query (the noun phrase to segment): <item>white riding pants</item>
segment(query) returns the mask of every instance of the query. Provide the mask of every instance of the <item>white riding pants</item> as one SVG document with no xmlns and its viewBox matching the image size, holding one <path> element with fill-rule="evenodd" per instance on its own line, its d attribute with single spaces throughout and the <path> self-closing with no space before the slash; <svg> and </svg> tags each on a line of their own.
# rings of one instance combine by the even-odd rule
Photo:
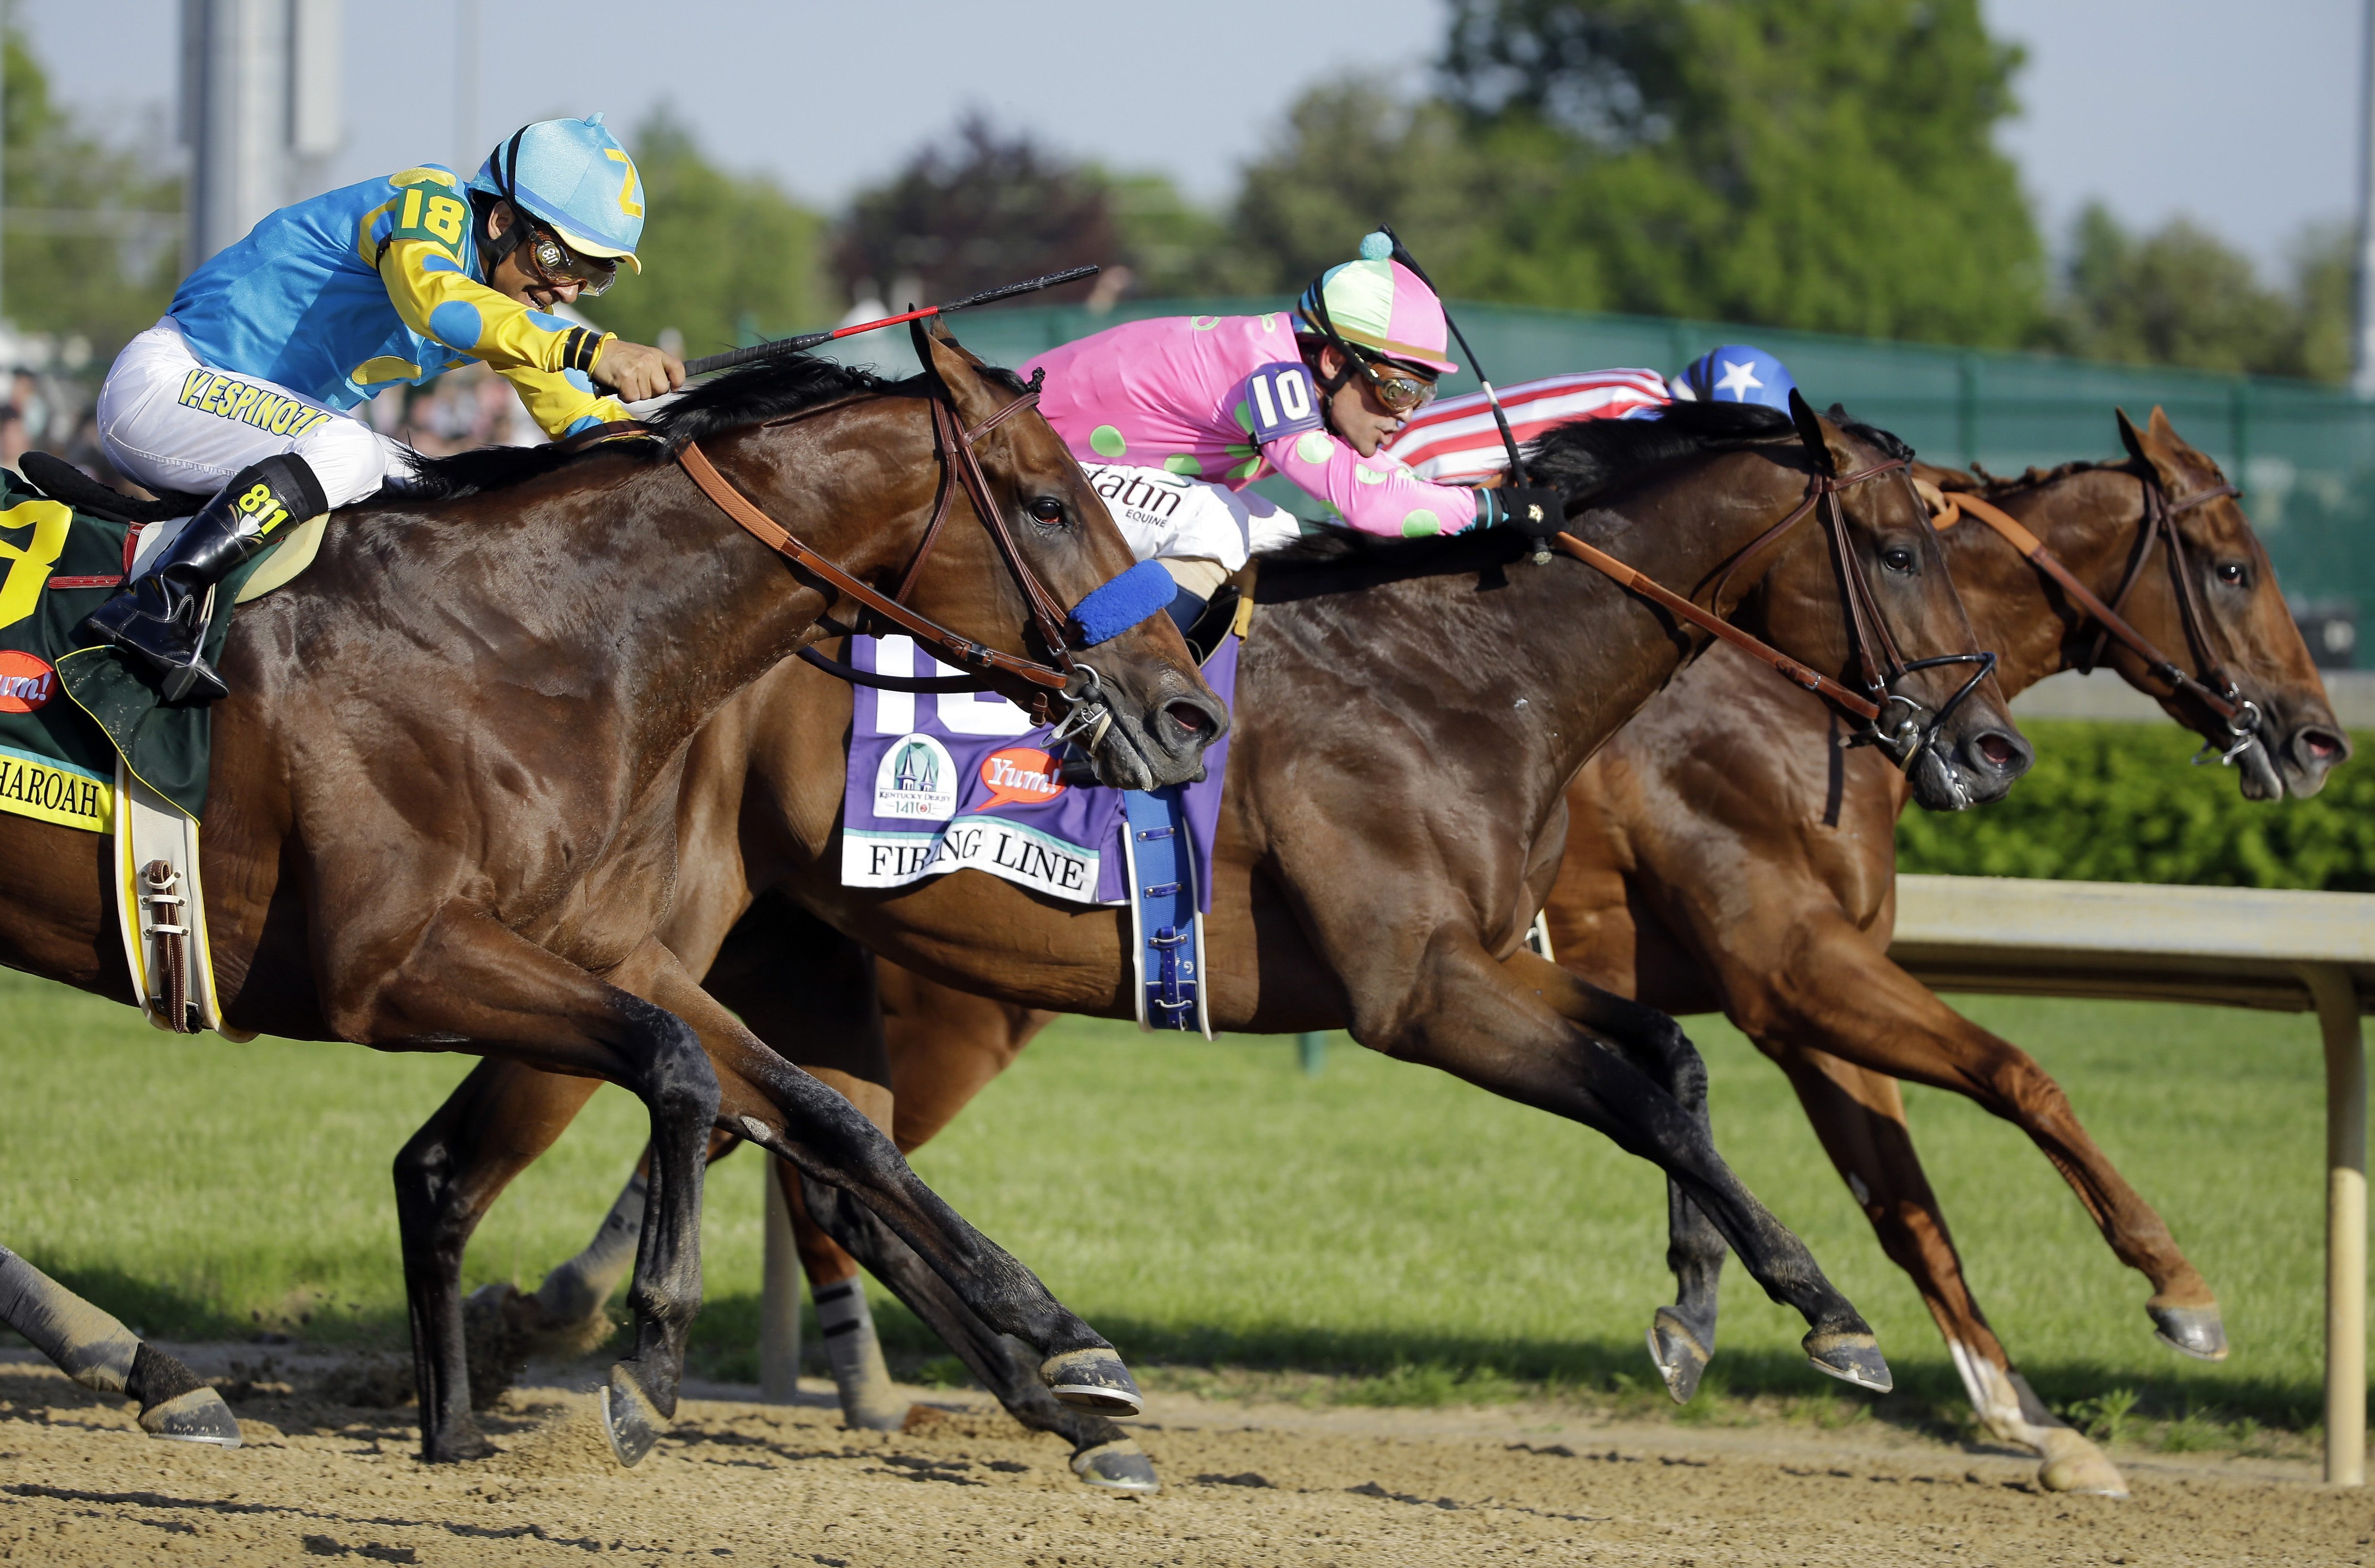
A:
<svg viewBox="0 0 2375 1568">
<path fill-rule="evenodd" d="M 1249 554 L 1300 536 L 1297 520 L 1261 497 L 1157 468 L 1091 463 L 1082 467 L 1140 561 L 1171 557 L 1217 560 L 1231 573 L 1244 566 Z"/>
<path fill-rule="evenodd" d="M 128 342 L 112 364 L 97 401 L 95 417 L 102 451 L 119 471 L 147 488 L 211 496 L 248 465 L 283 453 L 299 454 L 310 465 L 334 508 L 371 496 L 393 477 L 405 476 L 408 449 L 353 418 L 258 377 L 211 371 L 197 360 L 169 316 Z"/>
</svg>

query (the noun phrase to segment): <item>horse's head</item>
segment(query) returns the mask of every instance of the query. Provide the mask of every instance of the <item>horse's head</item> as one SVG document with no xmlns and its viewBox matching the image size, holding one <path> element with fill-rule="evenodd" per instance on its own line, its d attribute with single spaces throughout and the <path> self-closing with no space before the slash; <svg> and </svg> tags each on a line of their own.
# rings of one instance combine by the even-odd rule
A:
<svg viewBox="0 0 2375 1568">
<path fill-rule="evenodd" d="M 916 607 L 945 606 L 934 618 L 1006 649 L 1029 644 L 1033 657 L 1066 666 L 1072 671 L 1077 733 L 1102 782 L 1128 788 L 1155 788 L 1204 777 L 1203 750 L 1227 730 L 1226 709 L 1202 679 L 1179 631 L 1161 607 L 1172 597 L 1169 581 L 1152 565 L 1087 609 L 1083 602 L 1134 567 L 1133 554 L 1069 449 L 1034 407 L 1000 417 L 1021 396 L 1009 379 L 995 376 L 944 332 L 918 330 L 915 340 L 928 372 L 944 389 L 962 429 L 987 432 L 944 454 L 953 486 L 968 443 L 979 460 L 998 517 L 967 526 L 952 525 L 975 505 L 960 485 L 951 522 L 933 547 L 936 560 L 916 581 Z M 1053 600 L 1054 615 L 1034 615 L 1031 579 Z M 998 523 L 1013 544 L 1015 571 L 1004 558 L 994 530 Z M 1045 632 L 1051 618 L 1066 648 L 1059 651 Z"/>
<path fill-rule="evenodd" d="M 2145 523 L 2135 535 L 2116 610 L 2188 674 L 2243 710 L 2231 721 L 2168 680 L 2115 638 L 2107 641 L 2107 662 L 2237 763 L 2245 797 L 2272 800 L 2316 794 L 2331 767 L 2347 759 L 2351 751 L 2262 545 L 2216 464 L 2178 436 L 2158 407 L 2140 431 L 2121 410 L 2117 419 L 2121 438 L 2147 488 Z M 2167 508 L 2166 526 L 2151 527 L 2155 505 Z"/>
<path fill-rule="evenodd" d="M 1815 486 L 1836 489 L 1816 503 L 1818 526 L 1802 524 L 1781 539 L 1769 569 L 1736 619 L 1792 657 L 1860 690 L 1873 690 L 1882 710 L 1872 738 L 1907 771 L 1915 801 L 1931 809 L 1955 809 L 2000 798 L 2028 768 L 2034 753 L 2016 729 L 1956 592 L 1929 516 L 1907 473 L 1910 451 L 1886 433 L 1848 423 L 1838 410 L 1822 419 L 1793 395 L 1792 416 Z"/>
</svg>

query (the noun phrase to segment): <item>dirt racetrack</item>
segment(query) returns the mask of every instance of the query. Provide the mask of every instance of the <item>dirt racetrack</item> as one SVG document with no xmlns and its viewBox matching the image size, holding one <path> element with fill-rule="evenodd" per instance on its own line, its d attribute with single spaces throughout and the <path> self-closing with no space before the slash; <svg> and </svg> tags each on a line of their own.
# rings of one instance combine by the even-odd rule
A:
<svg viewBox="0 0 2375 1568">
<path fill-rule="evenodd" d="M 414 1461 L 412 1410 L 375 1406 L 402 1374 L 256 1368 L 229 1390 L 248 1429 L 249 1445 L 233 1453 L 164 1444 L 141 1436 L 122 1403 L 88 1395 L 21 1352 L 0 1362 L 0 1560 L 77 1568 L 140 1562 L 578 1563 L 624 1557 L 856 1568 L 934 1562 L 1063 1568 L 1114 1564 L 1835 1564 L 2365 1563 L 2375 1548 L 2375 1495 L 2322 1490 L 2307 1466 L 2264 1461 L 2123 1460 L 2135 1495 L 2127 1502 L 2041 1494 L 2020 1458 L 1927 1442 L 1865 1422 L 1846 1432 L 1769 1426 L 1724 1430 L 1613 1426 L 1565 1410 L 1515 1405 L 1454 1411 L 1300 1410 L 1156 1396 L 1140 1439 L 1162 1468 L 1167 1489 L 1147 1501 L 1090 1492 L 1070 1480 L 1062 1445 L 984 1408 L 924 1418 L 904 1434 L 845 1432 L 815 1381 L 796 1407 L 689 1399 L 674 1432 L 635 1473 L 620 1471 L 601 1445 L 589 1397 L 545 1387 L 514 1394 L 488 1428 L 503 1451 L 484 1461 L 429 1468 Z M 243 1347 L 195 1352 L 201 1371 L 220 1371 Z M 917 1391 L 943 1407 L 966 1398 Z"/>
</svg>

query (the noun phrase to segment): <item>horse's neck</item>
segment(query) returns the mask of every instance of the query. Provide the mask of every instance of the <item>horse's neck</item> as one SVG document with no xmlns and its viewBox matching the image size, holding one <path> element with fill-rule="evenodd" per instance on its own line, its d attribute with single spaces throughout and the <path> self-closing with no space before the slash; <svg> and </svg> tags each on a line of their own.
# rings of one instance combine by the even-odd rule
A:
<svg viewBox="0 0 2375 1568">
<path fill-rule="evenodd" d="M 2050 589 L 2043 573 L 1985 524 L 1967 517 L 1947 534 L 1950 567 L 1964 596 L 1979 645 L 1998 652 L 1997 681 L 2007 698 L 2072 666 L 2076 648 L 2090 642 L 2096 629 L 2089 619 L 2073 629 L 2061 593 Z M 2040 485 L 2004 504 L 2075 576 L 2107 602 L 2117 594 L 2143 520 L 2134 476 L 2114 468 L 2086 469 Z"/>
</svg>

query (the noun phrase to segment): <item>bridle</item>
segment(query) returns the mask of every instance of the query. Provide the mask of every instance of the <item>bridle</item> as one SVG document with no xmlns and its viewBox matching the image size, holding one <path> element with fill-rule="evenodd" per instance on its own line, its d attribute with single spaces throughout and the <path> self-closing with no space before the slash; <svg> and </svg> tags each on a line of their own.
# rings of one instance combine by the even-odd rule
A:
<svg viewBox="0 0 2375 1568">
<path fill-rule="evenodd" d="M 2230 738 L 2221 750 L 2219 741 L 2206 739 L 2197 763 L 2217 751 L 2224 765 L 2232 765 L 2261 739 L 2261 711 L 2248 700 L 2211 651 L 2192 566 L 2175 520 L 2182 513 L 2212 501 L 2239 495 L 2235 486 L 2222 482 L 2172 501 L 2154 471 L 2141 475 L 2144 520 L 2121 588 L 2108 605 L 2085 585 L 2031 531 L 1991 502 L 1965 492 L 1942 491 L 1948 510 L 1934 518 L 1934 526 L 1944 530 L 1967 513 L 1986 524 L 2064 591 L 2097 626 L 2096 635 L 2074 667 L 2088 674 L 2099 664 L 2109 643 L 2114 639 L 2136 655 L 2149 671 L 2225 725 Z M 2200 676 L 2187 672 L 2124 619 L 2121 610 L 2140 581 L 2156 543 L 2165 544 L 2180 624 Z"/>
<path fill-rule="evenodd" d="M 1950 716 L 1995 667 L 1997 654 L 1983 651 L 1908 660 L 1889 631 L 1868 577 L 1849 536 L 1840 494 L 1857 485 L 1909 468 L 1909 459 L 1893 457 L 1843 477 L 1816 467 L 1804 497 L 1791 512 L 1732 556 L 1717 579 L 1710 599 L 1719 604 L 1732 579 L 1749 560 L 1782 539 L 1810 514 L 1819 515 L 1832 549 L 1863 693 L 1806 666 L 1693 601 L 1566 532 L 1554 536 L 1558 548 L 1693 624 L 1756 658 L 1796 684 L 1865 722 L 1846 745 L 1875 744 L 1905 766 L 1932 742 Z M 1893 688 L 1898 680 L 1921 669 L 1967 664 L 1979 667 L 1924 724 L 1922 707 Z"/>
<path fill-rule="evenodd" d="M 1049 744 L 1073 740 L 1093 748 L 1113 722 L 1096 669 L 1075 656 L 1073 630 L 1092 601 L 1130 583 L 1134 573 L 1126 573 L 1099 587 L 1069 616 L 1022 557 L 980 464 L 975 443 L 1009 419 L 1037 406 L 1040 391 L 1036 379 L 1028 389 L 974 426 L 963 426 L 945 390 L 936 383 L 928 395 L 940 472 L 932 517 L 895 593 L 885 595 L 813 550 L 735 489 L 693 441 L 686 440 L 674 451 L 675 459 L 702 491 L 733 521 L 802 570 L 863 607 L 868 615 L 901 628 L 944 663 L 974 673 L 953 678 L 897 678 L 864 671 L 804 647 L 798 656 L 837 677 L 859 684 L 916 692 L 997 690 L 1029 709 L 1035 724 L 1051 724 L 1050 697 L 1060 697 L 1070 705 Z M 1025 599 L 1034 626 L 1052 655 L 1050 664 L 989 648 L 934 621 L 904 603 L 914 589 L 961 491 L 968 498 Z M 838 405 L 827 405 L 771 422 L 768 427 L 793 423 Z M 1081 637 L 1082 649 L 1097 639 Z"/>
</svg>

